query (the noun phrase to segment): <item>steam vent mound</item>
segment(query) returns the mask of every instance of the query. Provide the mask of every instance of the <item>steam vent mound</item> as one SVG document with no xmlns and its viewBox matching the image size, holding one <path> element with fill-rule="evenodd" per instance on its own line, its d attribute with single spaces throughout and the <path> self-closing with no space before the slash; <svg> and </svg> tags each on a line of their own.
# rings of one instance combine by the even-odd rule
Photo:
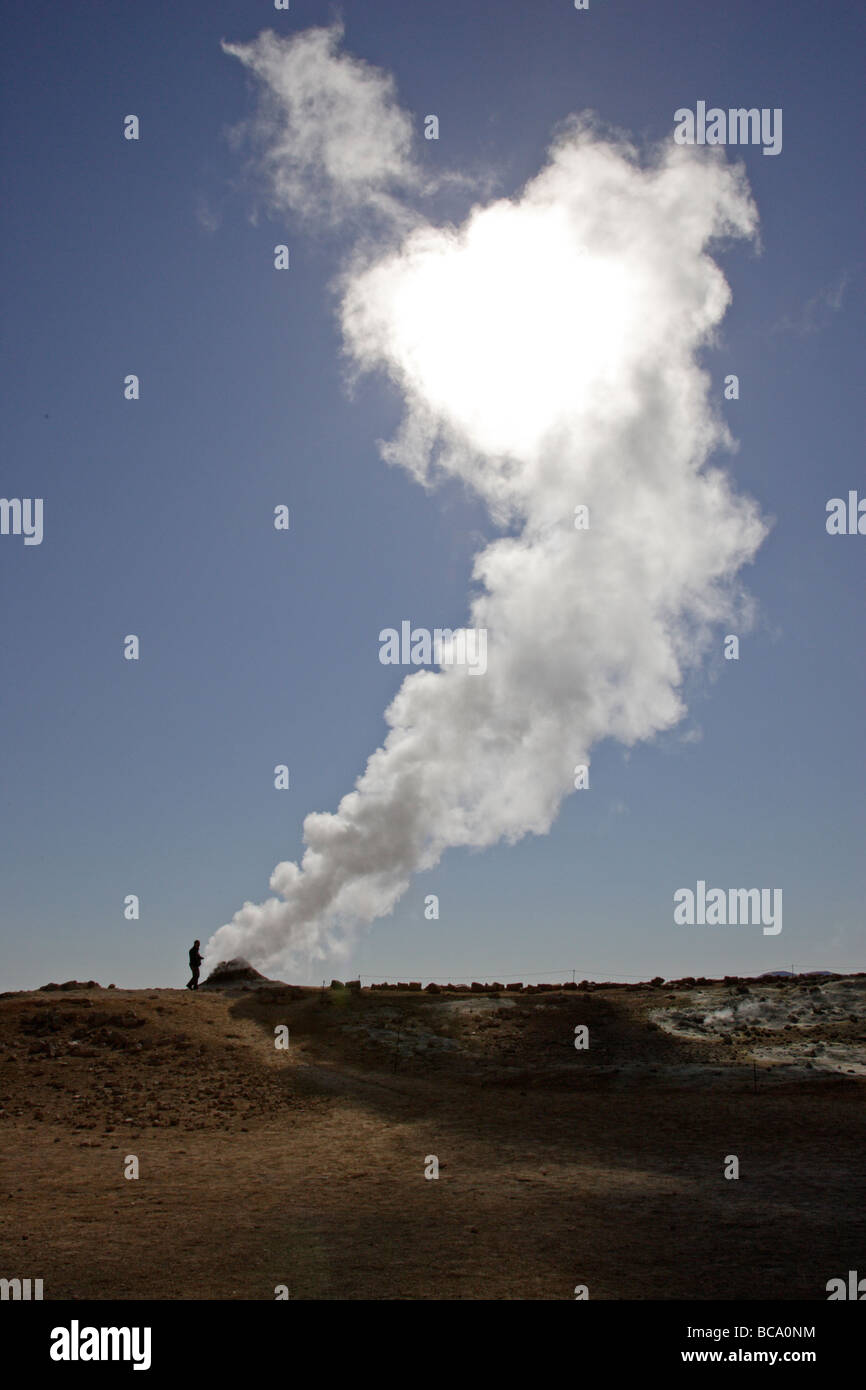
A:
<svg viewBox="0 0 866 1390">
<path fill-rule="evenodd" d="M 253 967 L 244 958 L 235 958 L 219 963 L 203 983 L 203 987 L 235 987 L 265 985 L 271 982 Z"/>
</svg>

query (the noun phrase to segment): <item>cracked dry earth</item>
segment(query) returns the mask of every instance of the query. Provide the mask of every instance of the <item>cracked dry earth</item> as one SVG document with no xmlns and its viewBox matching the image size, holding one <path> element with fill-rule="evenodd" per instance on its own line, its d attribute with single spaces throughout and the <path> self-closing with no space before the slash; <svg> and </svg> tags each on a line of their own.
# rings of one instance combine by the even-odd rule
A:
<svg viewBox="0 0 866 1390">
<path fill-rule="evenodd" d="M 231 992 L 79 989 L 0 996 L 0 1277 L 43 1278 L 45 1299 L 272 1299 L 281 1284 L 293 1299 L 571 1299 L 581 1283 L 593 1299 L 826 1299 L 825 1283 L 866 1261 L 864 1202 L 864 982 L 758 982 L 690 988 L 642 986 L 495 996 L 272 988 Z M 728 1155 L 739 1157 L 739 1180 L 723 1177 Z M 573 1046 L 578 1026 L 589 1028 L 588 1050 Z M 289 1028 L 289 1050 L 274 1047 L 278 1027 Z M 439 1179 L 425 1179 L 430 1155 L 438 1158 Z M 138 1160 L 138 1179 L 125 1178 L 131 1156 Z"/>
</svg>

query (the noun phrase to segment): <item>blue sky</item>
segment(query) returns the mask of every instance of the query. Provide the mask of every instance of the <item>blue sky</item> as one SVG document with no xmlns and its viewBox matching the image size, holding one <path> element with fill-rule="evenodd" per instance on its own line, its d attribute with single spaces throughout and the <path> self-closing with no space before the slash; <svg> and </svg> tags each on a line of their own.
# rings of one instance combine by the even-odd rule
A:
<svg viewBox="0 0 866 1390">
<path fill-rule="evenodd" d="M 288 14 L 250 3 L 28 6 L 6 11 L 3 238 L 10 272 L 4 319 L 3 497 L 44 497 L 44 543 L 0 536 L 3 678 L 2 987 L 10 990 L 77 976 L 125 986 L 183 983 L 187 946 L 227 922 L 245 899 L 262 900 L 275 862 L 299 858 L 304 815 L 335 809 L 385 735 L 383 712 L 404 674 L 378 662 L 378 632 L 407 618 L 432 628 L 464 622 L 473 554 L 497 531 L 481 502 L 450 481 L 430 494 L 381 459 L 375 442 L 396 432 L 402 406 L 395 389 L 373 375 L 347 393 L 330 283 L 347 248 L 340 238 L 263 211 L 243 155 L 226 136 L 256 105 L 248 75 L 219 45 L 329 23 L 333 6 L 295 0 Z M 629 750 L 608 739 L 593 751 L 591 792 L 569 797 L 549 834 L 473 853 L 459 848 L 416 878 L 392 914 L 363 932 L 348 962 L 311 968 L 310 981 L 332 973 L 405 978 L 645 977 L 816 968 L 865 969 L 863 818 L 864 536 L 828 537 L 825 502 L 866 486 L 863 465 L 863 9 L 854 3 L 700 6 L 644 0 L 593 0 L 585 13 L 560 0 L 422 5 L 344 3 L 345 49 L 391 73 L 419 132 L 429 111 L 440 116 L 440 139 L 419 148 L 430 170 L 458 169 L 509 196 L 541 168 L 554 126 L 586 107 L 643 142 L 671 137 L 675 109 L 697 103 L 784 109 L 783 153 L 740 149 L 760 217 L 762 250 L 736 243 L 718 257 L 734 296 L 717 345 L 703 359 L 721 393 L 726 372 L 738 373 L 742 398 L 723 407 L 740 449 L 727 463 L 739 491 L 754 496 L 774 527 L 743 577 L 759 608 L 738 663 L 715 659 L 686 686 L 689 714 L 680 727 Z M 714 885 L 782 887 L 784 931 L 675 927 L 671 894 L 701 878 Z M 441 207 L 460 220 L 474 195 L 455 187 Z M 278 502 L 291 507 L 291 532 L 275 533 L 269 518 Z M 273 271 L 273 245 L 290 244 L 291 271 Z M 124 634 L 141 636 L 141 661 L 122 660 Z M 121 138 L 126 113 L 141 116 L 141 141 Z M 140 375 L 141 401 L 123 401 L 126 373 Z M 290 765 L 291 789 L 274 791 L 274 764 Z M 124 921 L 123 899 L 140 895 L 141 920 Z M 424 921 L 426 893 L 440 895 L 440 920 Z"/>
</svg>

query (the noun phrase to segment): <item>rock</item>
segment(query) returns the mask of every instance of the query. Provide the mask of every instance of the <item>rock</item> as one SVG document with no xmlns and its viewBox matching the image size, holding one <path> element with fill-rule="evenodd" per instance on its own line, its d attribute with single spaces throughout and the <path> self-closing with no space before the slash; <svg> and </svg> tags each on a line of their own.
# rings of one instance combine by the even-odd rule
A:
<svg viewBox="0 0 866 1390">
<path fill-rule="evenodd" d="M 74 980 L 70 980 L 63 983 L 59 984 L 53 982 L 40 987 L 40 992 L 55 991 L 65 991 L 91 989 L 100 989 L 101 987 L 96 981 L 92 980 L 84 982 Z"/>
</svg>

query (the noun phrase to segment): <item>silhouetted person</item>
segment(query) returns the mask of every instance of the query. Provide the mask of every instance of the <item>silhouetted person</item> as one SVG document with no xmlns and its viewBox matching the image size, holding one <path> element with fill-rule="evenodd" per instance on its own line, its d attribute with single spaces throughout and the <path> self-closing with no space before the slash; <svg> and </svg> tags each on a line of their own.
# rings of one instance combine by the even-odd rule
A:
<svg viewBox="0 0 866 1390">
<path fill-rule="evenodd" d="M 196 939 L 189 953 L 189 960 L 192 976 L 186 987 L 189 989 L 198 990 L 199 986 L 199 973 L 202 962 L 202 957 L 199 951 L 200 941 Z"/>
</svg>

